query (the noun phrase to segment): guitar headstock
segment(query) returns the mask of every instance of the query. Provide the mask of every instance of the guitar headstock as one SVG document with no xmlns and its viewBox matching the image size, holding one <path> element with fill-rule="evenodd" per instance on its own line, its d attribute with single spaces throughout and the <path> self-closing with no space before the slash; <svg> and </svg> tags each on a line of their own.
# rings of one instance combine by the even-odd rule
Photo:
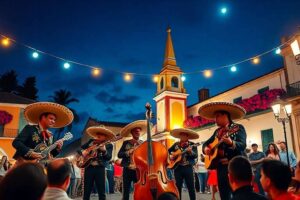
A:
<svg viewBox="0 0 300 200">
<path fill-rule="evenodd" d="M 70 140 L 74 137 L 73 136 L 71 132 L 66 132 L 68 133 L 65 133 L 64 137 L 61 139 L 65 141 Z"/>
<path fill-rule="evenodd" d="M 152 112 L 150 103 L 146 103 L 145 107 L 146 109 L 146 119 L 150 119 L 149 120 L 152 118 Z"/>
</svg>

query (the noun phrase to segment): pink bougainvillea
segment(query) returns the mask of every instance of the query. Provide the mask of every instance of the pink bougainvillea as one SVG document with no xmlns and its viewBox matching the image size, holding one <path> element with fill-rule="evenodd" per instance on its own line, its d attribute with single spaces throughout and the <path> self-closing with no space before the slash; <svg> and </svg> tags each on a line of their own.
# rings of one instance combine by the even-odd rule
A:
<svg viewBox="0 0 300 200">
<path fill-rule="evenodd" d="M 11 122 L 11 121 L 13 117 L 10 113 L 6 112 L 7 111 L 0 110 L 0 125 L 4 125 L 10 122 Z"/>
<path fill-rule="evenodd" d="M 241 101 L 237 103 L 239 105 L 243 107 L 247 112 L 247 114 L 250 114 L 269 109 L 270 108 L 272 103 L 277 97 L 277 96 L 281 96 L 285 94 L 285 91 L 282 89 L 271 89 L 273 90 L 268 90 L 261 94 L 257 94 L 249 98 L 241 100 Z M 195 128 L 202 127 L 207 125 L 214 124 L 214 121 L 205 119 L 199 116 L 193 116 L 195 117 L 190 117 L 186 120 L 184 122 L 184 127 L 189 128 Z"/>
</svg>

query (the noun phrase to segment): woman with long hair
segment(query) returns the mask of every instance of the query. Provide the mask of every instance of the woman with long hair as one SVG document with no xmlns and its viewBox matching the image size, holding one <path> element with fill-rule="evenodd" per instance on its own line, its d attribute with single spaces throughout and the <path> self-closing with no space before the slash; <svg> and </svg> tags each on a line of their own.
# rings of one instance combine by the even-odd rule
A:
<svg viewBox="0 0 300 200">
<path fill-rule="evenodd" d="M 275 143 L 269 143 L 268 148 L 266 152 L 266 157 L 270 159 L 280 160 L 279 150 Z"/>
<path fill-rule="evenodd" d="M 5 156 L 2 156 L 0 163 L 0 183 L 1 181 L 5 175 L 8 169 L 8 160 L 7 156 L 3 155 Z"/>
</svg>

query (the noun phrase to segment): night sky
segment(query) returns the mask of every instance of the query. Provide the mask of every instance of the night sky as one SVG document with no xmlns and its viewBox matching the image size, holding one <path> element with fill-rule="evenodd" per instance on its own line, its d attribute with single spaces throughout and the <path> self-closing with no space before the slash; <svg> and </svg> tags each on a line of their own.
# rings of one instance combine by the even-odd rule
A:
<svg viewBox="0 0 300 200">
<path fill-rule="evenodd" d="M 20 85 L 27 76 L 36 76 L 39 100 L 46 102 L 56 89 L 66 89 L 70 91 L 81 102 L 69 105 L 79 113 L 81 123 L 75 127 L 76 131 L 80 131 L 89 116 L 106 121 L 130 122 L 144 117 L 144 103 L 149 102 L 155 104 L 152 99 L 156 91 L 156 86 L 152 81 L 151 76 L 135 76 L 131 83 L 124 82 L 122 75 L 113 71 L 154 74 L 159 73 L 162 67 L 166 40 L 166 27 L 171 26 L 173 43 L 178 66 L 185 72 L 190 72 L 214 68 L 237 62 L 256 55 L 280 45 L 281 37 L 293 34 L 300 24 L 300 0 L 250 0 L 246 1 L 230 0 L 225 1 L 203 0 L 158 0 L 148 1 L 134 0 L 112 1 L 92 0 L 86 1 L 64 0 L 39 0 L 33 1 L 1 0 L 0 5 L 0 33 L 41 50 L 68 59 L 104 68 L 100 78 L 92 78 L 90 69 L 74 65 L 67 70 L 62 67 L 64 62 L 41 54 L 36 61 L 31 56 L 32 51 L 17 45 L 6 48 L 0 47 L 0 74 L 12 69 L 17 71 Z M 227 69 L 215 71 L 212 77 L 208 79 L 201 74 L 192 74 L 186 76 L 185 86 L 189 94 L 188 105 L 196 103 L 198 99 L 197 90 L 203 87 L 210 88 L 210 94 L 214 95 L 235 86 L 283 66 L 282 57 L 270 52 L 267 56 L 262 57 L 260 65 L 254 65 L 249 62 L 238 65 L 237 73 L 232 73 Z M 221 15 L 220 10 L 225 5 L 228 11 L 226 15 Z"/>
</svg>

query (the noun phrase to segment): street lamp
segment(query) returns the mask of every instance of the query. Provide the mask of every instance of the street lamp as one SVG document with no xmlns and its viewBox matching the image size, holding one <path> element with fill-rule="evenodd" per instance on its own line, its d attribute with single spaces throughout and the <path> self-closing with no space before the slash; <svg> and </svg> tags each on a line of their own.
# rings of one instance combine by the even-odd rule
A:
<svg viewBox="0 0 300 200">
<path fill-rule="evenodd" d="M 290 119 L 292 111 L 292 105 L 287 103 L 280 99 L 279 95 L 276 100 L 272 103 L 272 109 L 275 117 L 279 123 L 282 123 L 284 132 L 284 136 L 286 145 L 286 150 L 287 162 L 288 166 L 290 166 L 290 162 L 288 152 L 288 146 L 286 132 L 286 123 L 288 123 Z M 281 111 L 284 110 L 284 112 Z"/>
<path fill-rule="evenodd" d="M 300 65 L 300 52 L 299 43 L 297 39 L 293 41 L 290 45 L 292 49 L 293 53 L 295 57 L 296 63 L 298 65 Z"/>
</svg>

